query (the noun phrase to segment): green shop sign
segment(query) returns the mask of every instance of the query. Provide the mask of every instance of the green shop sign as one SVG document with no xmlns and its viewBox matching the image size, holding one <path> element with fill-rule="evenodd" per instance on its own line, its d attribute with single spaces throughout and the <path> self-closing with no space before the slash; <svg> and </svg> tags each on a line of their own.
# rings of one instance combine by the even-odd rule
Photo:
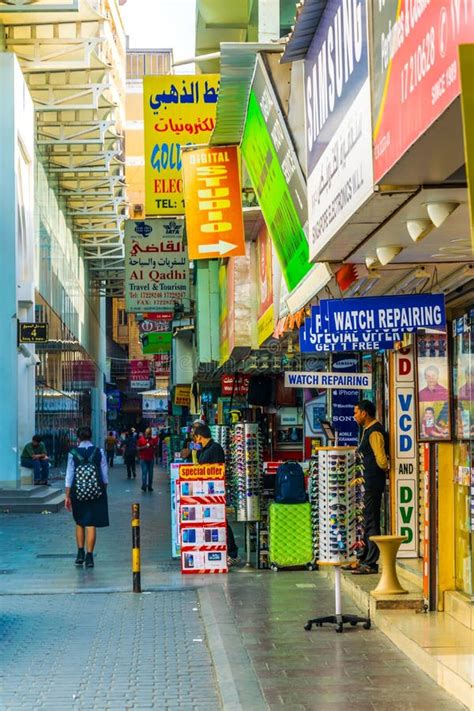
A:
<svg viewBox="0 0 474 711">
<path fill-rule="evenodd" d="M 293 290 L 309 272 L 314 265 L 310 264 L 308 242 L 294 203 L 261 109 L 253 90 L 251 91 L 246 124 L 242 144 L 242 153 L 268 229 L 289 291 Z"/>
</svg>

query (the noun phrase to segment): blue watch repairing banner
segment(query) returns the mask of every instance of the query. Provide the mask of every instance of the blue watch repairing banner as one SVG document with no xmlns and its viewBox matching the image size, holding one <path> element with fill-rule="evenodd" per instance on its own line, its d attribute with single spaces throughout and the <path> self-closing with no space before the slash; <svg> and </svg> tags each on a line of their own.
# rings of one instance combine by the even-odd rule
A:
<svg viewBox="0 0 474 711">
<path fill-rule="evenodd" d="M 341 332 L 380 331 L 385 330 L 407 332 L 412 329 L 423 328 L 442 330 L 446 328 L 445 294 L 412 294 L 348 299 L 326 300 L 320 302 L 323 324 L 325 314 L 328 320 L 327 326 L 330 332 L 337 333 Z"/>
<path fill-rule="evenodd" d="M 356 446 L 358 442 L 359 429 L 357 424 L 354 419 L 354 407 L 359 401 L 362 393 L 358 390 L 340 389 L 334 389 L 332 392 L 332 421 L 334 428 L 338 435 L 338 444 L 344 446 Z M 359 360 L 357 356 L 350 356 L 347 354 L 335 354 L 332 358 L 332 371 L 335 372 L 345 373 L 358 372 L 359 368 Z"/>
</svg>

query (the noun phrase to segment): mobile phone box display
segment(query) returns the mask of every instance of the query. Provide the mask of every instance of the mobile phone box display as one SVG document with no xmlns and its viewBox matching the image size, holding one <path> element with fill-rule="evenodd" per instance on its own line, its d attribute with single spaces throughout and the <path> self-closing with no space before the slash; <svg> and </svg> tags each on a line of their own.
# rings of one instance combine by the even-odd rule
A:
<svg viewBox="0 0 474 711">
<path fill-rule="evenodd" d="M 191 552 L 182 552 L 182 571 L 196 573 L 202 571 L 227 572 L 227 557 L 225 551 L 193 551 Z"/>
<path fill-rule="evenodd" d="M 182 529 L 181 534 L 181 541 L 182 549 L 186 551 L 186 547 L 222 546 L 226 546 L 226 531 L 225 527 L 200 527 L 187 527 Z"/>
<path fill-rule="evenodd" d="M 180 519 L 181 523 L 195 523 L 202 522 L 202 505 L 181 505 L 180 510 Z"/>
</svg>

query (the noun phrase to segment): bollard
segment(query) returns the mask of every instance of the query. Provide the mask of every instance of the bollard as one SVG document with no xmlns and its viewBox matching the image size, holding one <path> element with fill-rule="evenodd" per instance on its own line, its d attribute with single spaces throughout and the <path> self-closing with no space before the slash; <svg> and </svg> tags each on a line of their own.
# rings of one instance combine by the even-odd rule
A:
<svg viewBox="0 0 474 711">
<path fill-rule="evenodd" d="M 133 503 L 132 506 L 132 563 L 133 585 L 133 592 L 139 593 L 141 592 L 140 551 L 140 505 L 137 503 Z"/>
</svg>

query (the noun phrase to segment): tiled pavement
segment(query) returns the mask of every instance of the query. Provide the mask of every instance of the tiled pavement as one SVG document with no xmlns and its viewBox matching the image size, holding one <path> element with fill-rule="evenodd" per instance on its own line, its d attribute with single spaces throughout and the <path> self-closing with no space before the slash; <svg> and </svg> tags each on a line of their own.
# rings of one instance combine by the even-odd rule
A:
<svg viewBox="0 0 474 711">
<path fill-rule="evenodd" d="M 376 630 L 348 629 L 340 636 L 329 627 L 305 632 L 303 626 L 309 616 L 332 613 L 333 593 L 330 581 L 317 573 L 233 570 L 228 576 L 180 576 L 177 565 L 169 559 L 169 488 L 163 473 L 157 478 L 154 494 L 141 494 L 138 481 L 126 481 L 122 467 L 113 467 L 109 489 L 112 527 L 98 531 L 96 567 L 92 571 L 76 570 L 73 564 L 74 551 L 73 524 L 68 513 L 0 516 L 1 573 L 1 620 L 3 685 L 0 691 L 0 708 L 13 709 L 159 709 L 223 708 L 227 711 L 271 709 L 312 710 L 348 709 L 457 711 L 463 707 L 443 691 Z M 130 551 L 130 503 L 142 502 L 142 595 L 131 594 Z M 345 609 L 356 611 L 348 599 L 344 600 Z"/>
</svg>

